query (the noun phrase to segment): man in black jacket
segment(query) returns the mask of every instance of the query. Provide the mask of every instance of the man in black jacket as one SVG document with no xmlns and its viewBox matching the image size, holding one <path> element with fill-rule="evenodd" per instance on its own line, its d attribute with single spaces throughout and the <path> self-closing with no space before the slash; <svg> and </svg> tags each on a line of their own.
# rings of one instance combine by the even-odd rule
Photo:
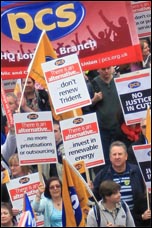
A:
<svg viewBox="0 0 152 228">
<path fill-rule="evenodd" d="M 137 199 L 140 194 L 144 194 L 145 190 L 145 185 L 140 171 L 138 166 L 134 164 L 128 163 L 127 160 L 128 155 L 127 154 L 127 149 L 124 143 L 119 141 L 114 141 L 110 146 L 110 158 L 111 164 L 106 166 L 102 169 L 98 173 L 95 178 L 93 184 L 93 190 L 94 194 L 97 199 L 98 200 L 102 199 L 101 198 L 99 194 L 99 187 L 101 183 L 105 180 L 112 180 L 121 185 L 121 189 L 120 191 L 121 195 L 121 199 L 125 201 L 128 205 L 130 209 L 131 212 L 133 212 L 134 204 L 135 200 Z"/>
<path fill-rule="evenodd" d="M 50 177 L 53 176 L 58 176 L 61 180 L 62 178 L 62 158 L 64 155 L 64 149 L 62 136 L 60 126 L 58 121 L 54 120 L 53 121 L 54 134 L 55 136 L 56 148 L 58 160 L 58 163 L 54 164 L 50 164 L 50 169 L 49 173 Z"/>
<path fill-rule="evenodd" d="M 109 150 L 110 144 L 114 141 L 119 140 L 122 134 L 120 127 L 119 121 L 117 117 L 118 113 L 121 109 L 121 107 L 117 91 L 114 80 L 114 67 L 111 66 L 106 68 L 98 69 L 98 76 L 94 78 L 91 82 L 93 86 L 94 92 L 98 93 L 100 92 L 101 93 L 100 98 L 93 106 L 93 108 L 97 115 L 97 117 L 99 128 L 102 144 L 105 161 L 106 165 L 110 163 L 109 156 Z M 100 166 L 94 168 L 95 174 L 100 168 Z"/>
</svg>

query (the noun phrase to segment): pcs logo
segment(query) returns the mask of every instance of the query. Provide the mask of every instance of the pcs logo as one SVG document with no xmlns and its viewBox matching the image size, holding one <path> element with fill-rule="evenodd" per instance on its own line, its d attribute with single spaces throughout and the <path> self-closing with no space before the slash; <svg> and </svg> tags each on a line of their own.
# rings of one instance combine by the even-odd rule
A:
<svg viewBox="0 0 152 228">
<path fill-rule="evenodd" d="M 27 177 L 22 177 L 19 181 L 20 184 L 24 184 L 29 182 L 30 179 Z"/>
<path fill-rule="evenodd" d="M 55 64 L 57 66 L 63 65 L 65 62 L 65 60 L 64 59 L 60 59 L 56 61 Z"/>
<path fill-rule="evenodd" d="M 79 170 L 82 168 L 82 164 L 76 164 L 75 167 L 78 171 Z"/>
<path fill-rule="evenodd" d="M 141 86 L 141 83 L 137 81 L 134 81 L 128 84 L 129 89 L 130 88 L 133 89 L 137 88 Z"/>
<path fill-rule="evenodd" d="M 79 124 L 83 122 L 85 120 L 83 118 L 79 117 L 77 118 L 76 118 L 73 120 L 73 124 Z"/>
<path fill-rule="evenodd" d="M 38 117 L 38 115 L 34 113 L 30 113 L 27 117 L 29 119 L 34 120 L 32 119 L 37 119 Z"/>
<path fill-rule="evenodd" d="M 21 42 L 33 43 L 37 43 L 42 31 L 45 30 L 50 40 L 53 41 L 61 38 L 69 34 L 77 28 L 82 22 L 84 18 L 86 13 L 83 4 L 79 1 L 55 1 L 45 2 L 41 3 L 36 3 L 38 2 L 26 4 L 14 7 L 4 11 L 1 16 L 1 29 L 2 33 L 13 40 Z"/>
</svg>

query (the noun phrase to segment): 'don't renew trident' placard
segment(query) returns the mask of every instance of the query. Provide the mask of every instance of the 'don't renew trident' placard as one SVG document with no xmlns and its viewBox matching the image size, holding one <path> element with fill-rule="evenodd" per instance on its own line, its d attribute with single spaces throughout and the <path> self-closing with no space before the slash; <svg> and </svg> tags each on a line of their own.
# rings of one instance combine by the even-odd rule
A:
<svg viewBox="0 0 152 228">
<path fill-rule="evenodd" d="M 71 54 L 73 55 L 66 56 L 62 58 L 53 60 L 50 61 L 42 64 L 43 71 L 46 78 L 46 80 L 50 95 L 51 96 L 55 112 L 58 114 L 62 113 L 91 104 L 91 101 L 89 93 L 86 84 L 81 67 L 79 61 L 78 56 L 75 54 Z"/>
</svg>

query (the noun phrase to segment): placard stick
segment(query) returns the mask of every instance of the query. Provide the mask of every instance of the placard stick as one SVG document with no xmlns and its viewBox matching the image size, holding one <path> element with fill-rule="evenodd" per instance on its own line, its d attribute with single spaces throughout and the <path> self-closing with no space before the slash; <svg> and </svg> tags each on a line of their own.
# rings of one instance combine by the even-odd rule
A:
<svg viewBox="0 0 152 228">
<path fill-rule="evenodd" d="M 87 167 L 85 167 L 86 173 L 86 177 L 88 185 L 90 182 L 90 178 L 89 171 Z"/>
<path fill-rule="evenodd" d="M 150 208 L 149 195 L 148 188 L 146 186 L 146 190 L 147 200 L 147 209 L 150 210 Z"/>
<path fill-rule="evenodd" d="M 42 170 L 42 165 L 40 164 L 38 164 L 38 170 L 40 182 L 43 183 Z"/>
</svg>

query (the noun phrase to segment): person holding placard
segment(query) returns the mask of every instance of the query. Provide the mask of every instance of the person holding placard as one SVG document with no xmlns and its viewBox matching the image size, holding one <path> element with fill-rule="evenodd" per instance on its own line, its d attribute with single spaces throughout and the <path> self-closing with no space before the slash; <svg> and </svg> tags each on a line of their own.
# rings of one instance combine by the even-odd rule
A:
<svg viewBox="0 0 152 228">
<path fill-rule="evenodd" d="M 20 166 L 19 163 L 19 158 L 17 153 L 15 154 L 14 154 L 10 157 L 8 162 L 9 164 L 9 166 L 11 170 L 11 177 L 12 179 L 15 178 L 27 175 L 31 173 L 32 173 L 32 169 L 31 166 L 28 165 L 24 166 Z"/>
<path fill-rule="evenodd" d="M 140 123 L 140 127 L 141 131 L 139 138 L 139 139 L 132 143 L 128 148 L 128 161 L 134 164 L 138 164 L 136 158 L 134 154 L 133 147 L 133 146 L 137 145 L 141 145 L 149 143 L 148 142 L 146 138 L 146 118 L 143 118 Z"/>
<path fill-rule="evenodd" d="M 101 183 L 105 180 L 112 180 L 121 185 L 121 191 L 120 189 L 121 195 L 121 199 L 125 201 L 128 205 L 130 209 L 131 213 L 133 212 L 135 200 L 138 199 L 139 194 L 144 194 L 145 190 L 145 184 L 140 171 L 138 165 L 132 164 L 126 161 L 128 157 L 127 153 L 127 149 L 124 143 L 120 141 L 114 141 L 110 146 L 110 158 L 111 164 L 104 167 L 96 176 L 93 182 L 93 187 L 92 185 L 93 192 L 98 201 L 102 198 L 99 194 L 99 189 L 100 183 Z"/>
<path fill-rule="evenodd" d="M 120 128 L 122 132 L 122 137 L 118 139 L 126 144 L 125 145 L 128 149 L 130 145 L 136 141 L 139 140 L 140 135 L 141 131 L 140 123 L 138 123 L 127 125 L 124 118 L 124 115 L 121 111 L 118 115 L 118 119 L 120 124 Z"/>
<path fill-rule="evenodd" d="M 18 153 L 15 153 L 9 158 L 8 163 L 11 173 L 11 179 L 12 179 L 24 176 L 29 174 L 32 173 L 32 170 L 30 166 L 29 165 L 25 166 L 20 166 L 19 164 L 19 160 Z M 5 184 L 3 184 L 1 189 L 2 191 L 1 200 L 4 202 L 10 202 L 10 198 L 9 195 L 7 188 Z"/>
<path fill-rule="evenodd" d="M 7 101 L 11 112 L 12 114 L 12 115 L 17 111 L 18 105 L 18 101 L 17 96 L 13 93 L 9 93 L 7 94 L 6 95 Z M 7 117 L 6 115 L 2 115 L 1 120 L 2 126 L 2 130 L 1 130 L 4 135 L 7 136 L 9 129 L 8 123 L 7 121 Z"/>
<path fill-rule="evenodd" d="M 21 108 L 21 112 L 29 112 L 35 111 L 33 112 L 44 111 L 51 111 L 51 109 L 49 101 L 49 96 L 46 90 L 37 90 L 35 87 L 35 80 L 30 77 L 28 77 L 27 82 L 25 88 L 24 96 L 23 99 Z M 25 79 L 22 79 L 22 85 L 23 87 L 26 81 Z M 29 108 L 28 109 L 26 108 L 25 110 L 25 106 Z M 24 106 L 23 104 L 24 102 Z"/>
<path fill-rule="evenodd" d="M 9 158 L 8 163 L 11 173 L 11 179 L 14 179 L 15 178 L 24 176 L 30 174 L 32 171 L 30 166 L 20 166 L 19 163 L 19 158 L 17 153 L 15 153 Z M 11 202 L 7 187 L 6 188 L 6 184 L 2 184 L 1 189 L 2 193 L 1 194 L 1 201 L 6 203 L 10 203 Z M 16 217 L 18 214 L 20 210 L 19 208 L 12 208 L 12 213 L 14 217 L 14 221 L 16 221 Z M 25 178 L 27 177 L 24 178 L 25 182 L 26 182 Z M 23 182 L 23 179 L 22 180 Z"/>
<path fill-rule="evenodd" d="M 11 170 L 8 163 L 10 156 L 13 156 L 11 155 L 15 154 L 17 145 L 16 144 L 16 137 L 14 127 L 13 125 L 12 128 L 11 126 L 7 135 L 5 143 L 2 145 L 1 146 L 1 191 L 2 189 L 1 197 L 1 201 L 8 202 L 9 198 L 5 183 L 7 183 L 4 180 L 4 176 L 5 178 L 7 173 L 7 176 L 6 181 L 9 181 L 9 177 L 11 174 Z M 5 173 L 5 177 L 4 175 Z"/>
<path fill-rule="evenodd" d="M 61 181 L 62 177 L 62 158 L 64 155 L 64 149 L 62 136 L 60 126 L 58 121 L 54 120 L 53 120 L 54 136 L 55 136 L 56 148 L 58 160 L 58 163 L 54 164 L 50 164 L 49 174 L 51 178 L 51 176 L 58 176 L 60 179 Z"/>
<path fill-rule="evenodd" d="M 141 194 L 135 202 L 134 209 L 133 214 L 134 212 L 135 224 L 138 227 L 151 227 L 151 210 L 150 205 L 151 205 L 150 201 L 151 197 L 150 198 L 151 194 Z"/>
<path fill-rule="evenodd" d="M 16 137 L 15 133 L 14 126 L 13 126 L 9 128 L 9 132 L 8 133 L 5 141 L 3 145 L 1 145 L 1 180 L 2 188 L 9 179 L 10 174 L 11 176 L 11 171 L 8 163 L 9 157 L 14 154 L 15 154 L 17 145 L 16 144 Z"/>
<path fill-rule="evenodd" d="M 87 73 L 83 72 L 85 80 L 87 87 L 92 103 L 93 104 L 83 107 L 82 106 L 83 115 L 91 113 L 95 111 L 94 109 L 94 105 L 102 99 L 102 93 L 101 91 L 97 92 L 94 92 L 93 87 L 90 80 L 86 74 Z"/>
<path fill-rule="evenodd" d="M 110 144 L 114 141 L 119 139 L 122 133 L 121 134 L 120 125 L 117 116 L 118 113 L 121 109 L 120 103 L 114 80 L 114 75 L 113 77 L 114 71 L 114 67 L 110 66 L 112 67 L 102 68 L 104 69 L 98 69 L 98 73 L 99 75 L 92 80 L 92 84 L 95 92 L 101 92 L 100 102 L 99 100 L 94 106 L 94 111 L 96 112 L 97 116 L 98 122 L 101 138 L 104 155 L 106 164 L 110 164 L 109 155 L 109 150 Z M 100 167 L 95 167 L 98 168 L 98 169 L 94 169 L 95 173 L 97 173 L 98 172 Z"/>
<path fill-rule="evenodd" d="M 16 137 L 15 133 L 14 126 L 13 126 L 9 128 L 9 131 L 7 135 L 5 143 L 2 145 L 1 146 L 1 155 L 4 159 L 6 162 L 7 164 L 8 162 L 8 161 L 11 155 L 15 153 L 17 145 L 16 142 Z"/>
<path fill-rule="evenodd" d="M 32 203 L 32 206 L 35 212 L 42 212 L 44 215 L 44 227 L 62 227 L 62 195 L 61 197 L 62 189 L 62 184 L 59 178 L 57 177 L 51 177 L 47 182 L 45 188 L 43 184 L 40 184 L 35 199 Z"/>
<path fill-rule="evenodd" d="M 7 94 L 6 95 L 7 100 L 10 110 L 10 111 L 12 115 L 17 112 L 18 112 L 19 102 L 19 98 L 13 93 L 9 93 Z M 5 115 L 3 115 L 2 118 L 2 133 L 6 136 L 7 136 L 10 126 L 8 126 L 7 116 Z M 30 112 L 32 111 L 27 105 L 25 101 L 26 100 L 23 100 L 21 106 L 22 110 L 25 112 Z"/>
</svg>

